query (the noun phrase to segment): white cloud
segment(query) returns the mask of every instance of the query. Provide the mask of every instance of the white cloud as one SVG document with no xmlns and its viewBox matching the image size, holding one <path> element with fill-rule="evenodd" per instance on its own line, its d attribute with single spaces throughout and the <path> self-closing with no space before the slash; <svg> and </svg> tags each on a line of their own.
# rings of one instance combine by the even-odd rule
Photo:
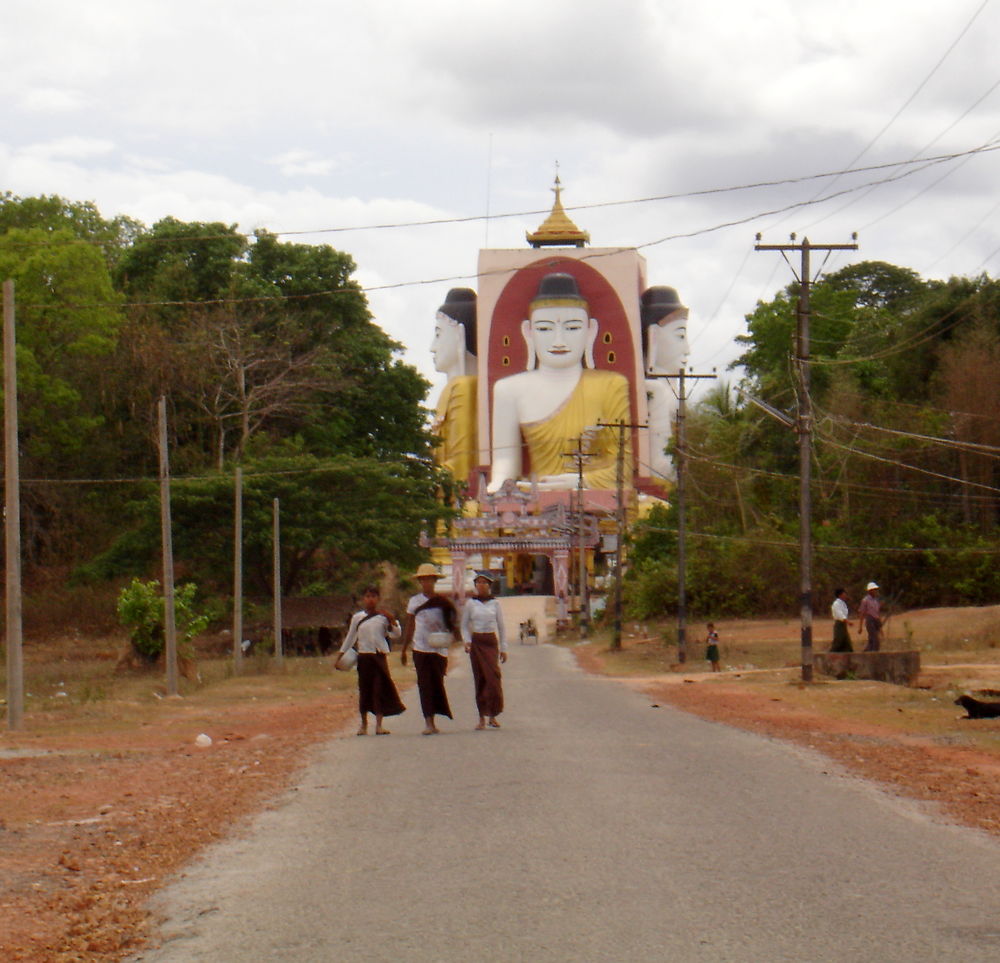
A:
<svg viewBox="0 0 1000 963">
<path fill-rule="evenodd" d="M 77 160 L 82 161 L 106 156 L 115 151 L 115 144 L 107 139 L 81 136 L 68 136 L 29 145 L 24 152 L 36 160 Z"/>
<path fill-rule="evenodd" d="M 993 83 L 1000 10 L 989 6 L 932 77 L 930 73 L 974 11 L 925 0 L 843 1 L 834 9 L 818 0 L 666 4 L 659 0 L 478 0 L 368 1 L 289 0 L 279 7 L 259 0 L 198 1 L 34 0 L 5 10 L 0 95 L 17 108 L 0 134 L 0 182 L 18 194 L 58 193 L 151 223 L 167 215 L 292 232 L 494 214 L 493 222 L 293 235 L 288 239 L 330 244 L 352 253 L 377 318 L 427 376 L 435 380 L 428 349 L 434 310 L 456 278 L 474 274 L 479 246 L 520 247 L 540 216 L 501 218 L 502 213 L 549 208 L 556 159 L 570 205 L 691 192 L 837 170 L 863 150 L 926 79 L 913 103 L 866 154 L 862 164 L 906 160 L 940 134 L 936 150 L 966 149 L 1000 134 L 1000 89 L 952 126 Z M 808 228 L 815 240 L 842 240 L 861 229 L 861 258 L 885 260 L 944 275 L 1000 267 L 1000 234 L 995 217 L 970 230 L 996 202 L 1000 153 L 973 159 L 935 186 L 943 166 L 872 191 L 708 233 L 706 229 L 816 197 L 820 181 L 587 210 L 573 215 L 598 244 L 643 244 L 674 235 L 692 236 L 644 247 L 651 283 L 673 284 L 691 307 L 692 365 L 723 365 L 739 353 L 732 341 L 758 298 L 771 296 L 792 278 L 779 258 L 749 252 L 758 229 L 777 237 Z M 850 189 L 878 175 L 843 177 L 834 189 Z"/>
<path fill-rule="evenodd" d="M 53 114 L 73 112 L 82 109 L 87 103 L 87 98 L 79 91 L 66 88 L 44 87 L 23 90 L 18 107 L 27 113 Z"/>
</svg>

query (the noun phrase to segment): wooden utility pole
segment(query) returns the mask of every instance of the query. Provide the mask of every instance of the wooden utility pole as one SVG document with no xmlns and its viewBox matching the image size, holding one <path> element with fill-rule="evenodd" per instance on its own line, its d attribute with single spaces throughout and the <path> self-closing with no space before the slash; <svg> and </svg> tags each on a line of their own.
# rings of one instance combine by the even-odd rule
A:
<svg viewBox="0 0 1000 963">
<path fill-rule="evenodd" d="M 796 236 L 791 234 L 791 243 L 779 245 L 762 245 L 758 233 L 755 251 L 798 251 L 801 256 L 800 287 L 797 313 L 796 364 L 799 384 L 796 427 L 799 437 L 799 455 L 800 477 L 799 507 L 801 650 L 801 676 L 803 681 L 811 683 L 813 676 L 812 608 L 811 470 L 812 438 L 812 418 L 809 358 L 810 354 L 810 323 L 811 251 L 857 250 L 856 234 L 852 235 L 854 242 L 849 244 L 813 244 L 805 237 L 801 243 L 796 243 Z"/>
<path fill-rule="evenodd" d="M 570 452 L 563 453 L 565 457 L 574 459 L 578 478 L 577 492 L 578 514 L 578 600 L 579 609 L 578 630 L 581 638 L 587 638 L 589 630 L 589 589 L 587 575 L 585 538 L 586 532 L 585 520 L 586 522 L 584 493 L 583 464 L 589 453 L 584 450 L 584 434 L 576 438 L 576 448 Z"/>
<path fill-rule="evenodd" d="M 243 484 L 242 467 L 237 467 L 235 471 L 234 500 L 234 575 L 233 598 L 233 655 L 235 672 L 239 673 L 242 667 L 243 652 L 242 648 L 243 626 Z"/>
<path fill-rule="evenodd" d="M 273 498 L 273 628 L 275 641 L 274 656 L 278 662 L 283 661 L 282 615 L 282 596 L 280 554 L 280 504 L 278 498 Z"/>
<path fill-rule="evenodd" d="M 167 428 L 166 397 L 161 395 L 158 407 L 161 514 L 161 531 L 164 610 L 165 656 L 167 684 L 167 695 L 178 696 L 178 671 L 174 582 L 174 563 L 172 545 L 169 456 Z"/>
<path fill-rule="evenodd" d="M 688 372 L 681 368 L 677 374 L 647 375 L 648 378 L 678 379 L 678 388 L 677 392 L 678 404 L 675 433 L 675 467 L 677 479 L 676 496 L 678 519 L 678 588 L 677 635 L 678 663 L 685 663 L 687 656 L 686 633 L 686 501 L 685 481 L 686 473 L 685 448 L 686 438 L 685 432 L 686 422 L 686 380 L 716 379 L 714 371 L 710 374 L 697 374 Z"/>
<path fill-rule="evenodd" d="M 609 423 L 599 422 L 598 426 L 604 428 L 612 428 L 618 431 L 618 443 L 616 461 L 616 531 L 614 593 L 613 606 L 614 616 L 611 649 L 621 650 L 622 624 L 622 563 L 622 545 L 624 540 L 626 523 L 624 491 L 625 485 L 624 473 L 625 453 L 625 430 L 646 429 L 648 425 L 633 424 L 619 421 Z"/>
<path fill-rule="evenodd" d="M 5 495 L 6 622 L 7 728 L 15 730 L 22 728 L 24 707 L 22 609 L 19 465 L 15 319 L 15 287 L 13 279 L 3 282 L 3 307 Z"/>
</svg>

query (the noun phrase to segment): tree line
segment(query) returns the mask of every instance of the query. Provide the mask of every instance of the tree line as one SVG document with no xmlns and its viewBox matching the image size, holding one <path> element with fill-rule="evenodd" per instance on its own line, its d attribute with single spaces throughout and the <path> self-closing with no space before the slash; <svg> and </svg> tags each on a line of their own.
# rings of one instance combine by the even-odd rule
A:
<svg viewBox="0 0 1000 963">
<path fill-rule="evenodd" d="M 811 397 L 814 413 L 813 488 L 814 604 L 826 612 L 835 587 L 846 586 L 856 602 L 870 578 L 901 608 L 1000 602 L 1000 539 L 997 534 L 1000 487 L 1000 283 L 986 276 L 927 281 L 908 268 L 868 260 L 830 274 L 811 287 Z M 691 410 L 687 430 L 688 598 L 692 611 L 709 615 L 760 615 L 796 611 L 798 595 L 798 441 L 796 432 L 763 412 L 750 397 L 795 416 L 799 386 L 794 363 L 798 283 L 794 283 L 748 314 L 742 354 L 732 365 L 742 371 L 737 385 L 718 384 Z M 656 510 L 635 532 L 627 596 L 636 617 L 666 614 L 676 605 L 676 522 L 672 508 Z"/>
<path fill-rule="evenodd" d="M 49 196 L 23 198 L 0 194 L 0 277 L 15 280 L 24 558 L 26 576 L 59 570 L 75 581 L 103 582 L 156 572 L 159 552 L 157 402 L 162 395 L 168 401 L 175 543 L 179 572 L 208 591 L 228 595 L 232 584 L 233 475 L 239 465 L 244 475 L 244 570 L 250 593 L 270 594 L 272 499 L 281 500 L 284 593 L 333 593 L 351 588 L 382 558 L 407 566 L 420 561 L 419 533 L 442 515 L 440 474 L 434 465 L 424 403 L 429 383 L 399 356 L 401 349 L 373 319 L 350 256 L 329 246 L 287 243 L 262 230 L 249 239 L 230 224 L 180 221 L 169 216 L 149 227 L 127 217 L 104 218 L 93 204 Z"/>
</svg>

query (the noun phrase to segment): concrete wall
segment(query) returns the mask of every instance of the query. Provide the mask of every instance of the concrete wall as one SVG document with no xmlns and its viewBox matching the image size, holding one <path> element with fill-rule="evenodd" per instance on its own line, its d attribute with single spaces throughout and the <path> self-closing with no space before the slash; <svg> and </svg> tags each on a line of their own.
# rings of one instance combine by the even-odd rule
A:
<svg viewBox="0 0 1000 963">
<path fill-rule="evenodd" d="M 814 653 L 813 662 L 816 671 L 839 679 L 869 679 L 903 685 L 911 685 L 920 672 L 920 655 L 918 651 L 881 651 L 877 652 L 826 652 Z"/>
</svg>

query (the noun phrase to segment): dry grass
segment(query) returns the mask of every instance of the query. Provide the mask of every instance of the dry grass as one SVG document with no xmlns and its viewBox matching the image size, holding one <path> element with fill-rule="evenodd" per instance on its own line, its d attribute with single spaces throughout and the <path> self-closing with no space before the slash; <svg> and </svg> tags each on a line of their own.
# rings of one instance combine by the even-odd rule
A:
<svg viewBox="0 0 1000 963">
<path fill-rule="evenodd" d="M 139 726 L 155 725 L 167 710 L 167 689 L 162 665 L 140 670 L 121 668 L 118 660 L 126 645 L 120 636 L 88 637 L 72 635 L 54 638 L 45 642 L 24 643 L 25 714 L 28 732 L 39 735 L 50 733 L 122 731 Z M 348 693 L 355 687 L 352 674 L 333 672 L 331 658 L 286 657 L 280 664 L 265 656 L 244 658 L 239 676 L 234 673 L 231 658 L 211 654 L 196 659 L 197 679 L 180 678 L 178 687 L 186 710 L 195 718 L 217 706 L 236 707 L 262 699 L 290 702 L 328 693 Z M 0 660 L 0 682 L 6 695 L 5 660 Z"/>
</svg>

